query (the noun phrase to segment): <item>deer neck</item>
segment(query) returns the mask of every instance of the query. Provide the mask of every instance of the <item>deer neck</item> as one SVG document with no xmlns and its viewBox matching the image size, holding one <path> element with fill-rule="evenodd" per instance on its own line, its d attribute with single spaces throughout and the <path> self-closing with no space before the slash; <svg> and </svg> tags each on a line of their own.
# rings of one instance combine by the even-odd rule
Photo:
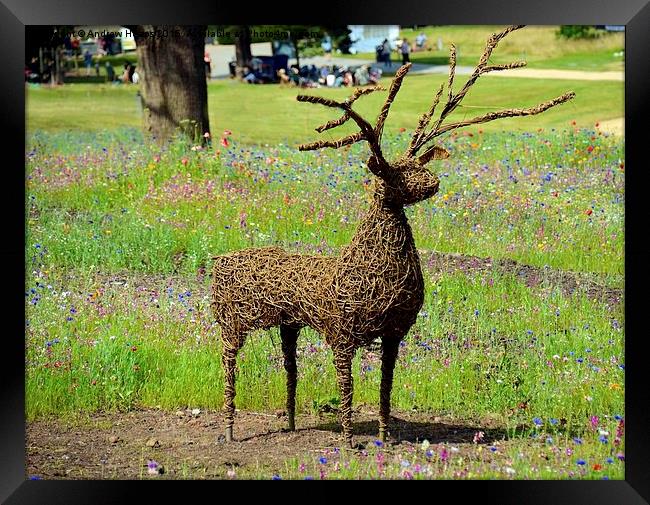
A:
<svg viewBox="0 0 650 505">
<path fill-rule="evenodd" d="M 411 229 L 402 206 L 388 206 L 380 199 L 374 199 L 373 203 L 361 222 L 351 242 L 346 248 L 344 255 L 351 254 L 358 260 L 366 258 L 370 261 L 403 261 L 411 259 L 415 259 L 419 266 L 419 261 Z"/>
</svg>

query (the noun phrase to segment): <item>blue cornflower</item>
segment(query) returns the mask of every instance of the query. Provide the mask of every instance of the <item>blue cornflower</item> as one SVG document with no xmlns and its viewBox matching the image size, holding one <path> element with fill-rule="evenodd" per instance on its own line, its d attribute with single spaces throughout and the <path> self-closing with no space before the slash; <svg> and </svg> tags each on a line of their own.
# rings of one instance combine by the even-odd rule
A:
<svg viewBox="0 0 650 505">
<path fill-rule="evenodd" d="M 536 417 L 534 418 L 533 419 L 533 423 L 537 426 L 542 426 L 543 424 L 542 418 Z"/>
<path fill-rule="evenodd" d="M 325 457 L 321 457 L 320 456 L 319 461 L 322 464 L 326 464 L 327 462 L 327 458 Z"/>
<path fill-rule="evenodd" d="M 599 440 L 600 442 L 605 444 L 608 443 L 608 439 L 607 436 L 603 435 L 602 434 L 599 438 Z"/>
<path fill-rule="evenodd" d="M 612 464 L 614 462 L 613 458 L 609 457 L 606 460 L 607 463 Z"/>
<path fill-rule="evenodd" d="M 583 466 L 586 464 L 586 461 L 582 459 L 578 459 L 576 462 L 578 465 Z"/>
<path fill-rule="evenodd" d="M 622 416 L 617 414 L 617 415 L 614 416 L 614 419 L 618 421 L 620 421 L 622 418 Z"/>
<path fill-rule="evenodd" d="M 375 446 L 380 447 L 382 447 L 383 446 L 383 442 L 380 440 L 375 440 L 374 442 Z"/>
<path fill-rule="evenodd" d="M 276 474 L 272 476 L 272 480 L 282 480 L 281 476 Z"/>
<path fill-rule="evenodd" d="M 582 439 L 578 437 L 574 437 L 573 440 L 575 444 L 580 445 L 582 444 Z"/>
<path fill-rule="evenodd" d="M 495 452 L 499 449 L 496 448 L 498 447 L 492 446 L 488 448 L 491 450 L 489 451 Z"/>
<path fill-rule="evenodd" d="M 557 420 L 559 419 L 551 418 L 550 417 L 549 421 L 551 425 L 557 425 L 559 421 Z"/>
</svg>

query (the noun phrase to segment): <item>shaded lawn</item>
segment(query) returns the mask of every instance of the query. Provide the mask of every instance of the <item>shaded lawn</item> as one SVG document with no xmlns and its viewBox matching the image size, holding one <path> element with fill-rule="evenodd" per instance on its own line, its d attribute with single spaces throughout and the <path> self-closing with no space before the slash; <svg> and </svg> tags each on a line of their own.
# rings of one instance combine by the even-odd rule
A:
<svg viewBox="0 0 650 505">
<path fill-rule="evenodd" d="M 487 77 L 477 83 L 451 118 L 460 120 L 503 108 L 532 106 L 570 90 L 576 91 L 576 98 L 569 103 L 533 117 L 506 119 L 483 125 L 485 131 L 515 130 L 530 131 L 538 128 L 565 127 L 573 120 L 580 127 L 591 127 L 597 122 L 624 116 L 624 87 L 623 82 L 554 80 Z M 213 132 L 231 129 L 234 138 L 247 143 L 299 143 L 318 138 L 313 128 L 324 122 L 338 116 L 338 112 L 309 104 L 298 103 L 294 98 L 299 94 L 315 94 L 341 99 L 351 94 L 351 89 L 310 89 L 282 88 L 276 85 L 245 85 L 230 79 L 209 84 L 210 125 Z M 127 126 L 139 127 L 141 123 L 141 107 L 137 86 L 77 84 L 52 89 L 45 87 L 29 87 L 27 91 L 27 131 L 43 130 L 56 131 L 66 130 L 95 131 Z M 395 133 L 402 128 L 413 130 L 420 114 L 427 109 L 437 88 L 447 77 L 442 75 L 412 75 L 406 79 L 391 111 L 385 130 Z M 357 102 L 357 110 L 366 117 L 374 118 L 384 100 L 385 91 L 365 97 Z M 354 130 L 354 126 L 346 124 L 334 131 L 325 132 L 320 138 L 334 138 Z M 462 84 L 464 78 L 458 77 L 456 89 Z M 386 78 L 381 84 L 388 85 L 390 81 Z"/>
</svg>

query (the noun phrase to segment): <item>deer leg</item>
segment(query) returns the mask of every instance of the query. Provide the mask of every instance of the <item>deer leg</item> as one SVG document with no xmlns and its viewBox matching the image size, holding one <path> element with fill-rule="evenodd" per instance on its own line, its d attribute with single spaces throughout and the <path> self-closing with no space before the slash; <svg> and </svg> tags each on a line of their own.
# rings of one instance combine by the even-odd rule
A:
<svg viewBox="0 0 650 505">
<path fill-rule="evenodd" d="M 232 334 L 223 333 L 222 338 L 222 343 L 223 347 L 222 356 L 222 363 L 224 375 L 224 400 L 225 422 L 226 427 L 225 434 L 226 442 L 231 442 L 233 439 L 233 430 L 235 410 L 235 405 L 234 401 L 235 395 L 235 383 L 236 361 L 237 354 L 244 342 L 244 336 L 236 333 Z"/>
<path fill-rule="evenodd" d="M 342 348 L 334 349 L 334 362 L 336 370 L 337 380 L 338 385 L 341 395 L 340 408 L 339 413 L 344 437 L 349 446 L 353 448 L 352 439 L 352 422 L 351 424 L 352 412 L 353 382 L 351 366 L 354 353 L 354 348 Z"/>
<path fill-rule="evenodd" d="M 382 340 L 382 374 L 380 390 L 379 428 L 379 437 L 382 442 L 386 442 L 387 430 L 391 408 L 390 404 L 392 387 L 394 367 L 398 353 L 400 340 L 396 339 Z"/>
<path fill-rule="evenodd" d="M 288 427 L 289 431 L 295 431 L 295 402 L 297 379 L 296 351 L 298 334 L 300 330 L 286 325 L 280 325 L 280 332 L 282 344 L 282 349 L 284 357 L 284 366 L 287 376 L 286 380 L 287 394 L 286 406 L 288 417 Z"/>
</svg>

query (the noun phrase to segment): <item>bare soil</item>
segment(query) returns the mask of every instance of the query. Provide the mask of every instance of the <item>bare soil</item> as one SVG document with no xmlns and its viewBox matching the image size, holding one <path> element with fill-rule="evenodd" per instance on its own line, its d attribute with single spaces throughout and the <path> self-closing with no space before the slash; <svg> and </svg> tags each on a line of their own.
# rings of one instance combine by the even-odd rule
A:
<svg viewBox="0 0 650 505">
<path fill-rule="evenodd" d="M 251 475 L 269 478 L 275 473 L 283 473 L 286 460 L 309 461 L 327 449 L 340 448 L 343 441 L 336 416 L 332 414 L 296 416 L 296 432 L 286 432 L 287 420 L 284 413 L 270 414 L 238 411 L 235 424 L 235 442 L 225 443 L 221 412 L 209 411 L 193 415 L 190 410 L 175 412 L 148 409 L 121 413 L 95 413 L 80 421 L 40 420 L 28 424 L 26 432 L 26 466 L 28 476 L 38 476 L 44 479 L 82 479 L 197 478 L 214 479 L 227 478 L 228 469 L 235 469 L 238 475 Z M 489 420 L 480 422 L 481 426 L 471 423 L 461 424 L 429 414 L 413 412 L 394 412 L 391 435 L 387 450 L 407 450 L 409 446 L 427 439 L 432 444 L 443 442 L 457 444 L 461 451 L 473 449 L 472 439 L 478 429 L 485 433 L 483 443 L 505 439 L 505 432 Z M 368 448 L 376 439 L 378 427 L 376 410 L 359 405 L 354 412 L 354 441 Z M 154 460 L 164 467 L 163 473 L 158 475 L 148 474 L 148 460 Z"/>
</svg>

